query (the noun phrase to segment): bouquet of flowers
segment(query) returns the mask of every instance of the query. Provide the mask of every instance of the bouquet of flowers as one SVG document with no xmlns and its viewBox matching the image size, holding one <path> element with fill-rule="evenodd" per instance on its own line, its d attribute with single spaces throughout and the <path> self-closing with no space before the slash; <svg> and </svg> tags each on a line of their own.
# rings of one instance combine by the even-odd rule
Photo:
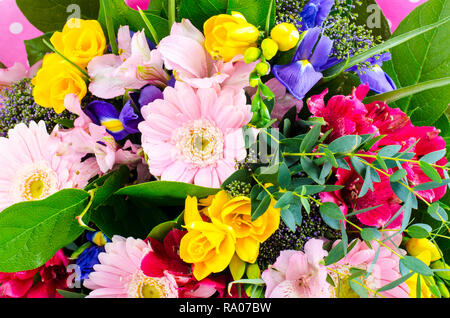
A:
<svg viewBox="0 0 450 318">
<path fill-rule="evenodd" d="M 18 64 L 0 73 L 0 297 L 246 298 L 345 298 L 352 297 L 409 298 L 448 298 L 450 282 L 450 248 L 448 147 L 449 141 L 449 0 L 431 0 L 416 8 L 391 35 L 387 21 L 374 0 L 141 0 L 69 0 L 63 9 L 49 0 L 17 0 L 17 4 L 31 23 L 46 34 L 26 42 L 30 71 Z"/>
</svg>

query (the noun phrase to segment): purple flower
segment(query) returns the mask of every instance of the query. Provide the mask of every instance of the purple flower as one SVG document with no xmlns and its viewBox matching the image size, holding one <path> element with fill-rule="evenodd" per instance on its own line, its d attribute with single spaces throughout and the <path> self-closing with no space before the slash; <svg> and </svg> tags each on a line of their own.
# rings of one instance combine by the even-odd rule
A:
<svg viewBox="0 0 450 318">
<path fill-rule="evenodd" d="M 163 95 L 159 88 L 151 85 L 148 85 L 139 92 L 130 93 L 130 99 L 124 106 L 120 112 L 116 109 L 114 105 L 104 101 L 92 101 L 87 107 L 85 111 L 87 114 L 95 124 L 104 126 L 111 135 L 118 141 L 123 139 L 129 135 L 139 133 L 138 124 L 144 120 L 140 112 L 140 108 L 152 102 L 157 99 L 163 99 Z"/>
<path fill-rule="evenodd" d="M 335 2 L 334 0 L 310 0 L 304 7 L 300 15 L 302 19 L 301 22 L 302 26 L 301 29 L 304 30 L 310 29 L 322 25 L 322 24 L 328 16 Z"/>
<path fill-rule="evenodd" d="M 391 60 L 391 53 L 385 53 L 383 54 L 374 56 L 366 60 L 366 64 L 369 64 L 369 66 L 357 67 L 359 66 L 354 66 L 346 71 L 351 71 L 356 73 L 360 78 L 362 84 L 368 84 L 371 90 L 378 94 L 388 92 L 396 89 L 396 86 L 392 79 L 385 73 L 381 67 L 385 61 Z"/>
<path fill-rule="evenodd" d="M 301 43 L 290 64 L 286 65 L 275 65 L 273 68 L 273 74 L 289 91 L 294 97 L 300 100 L 306 95 L 323 76 L 321 72 L 324 68 L 323 67 L 327 64 L 333 43 L 329 38 L 321 34 L 321 29 L 317 27 L 312 29 L 307 30 Z"/>
</svg>

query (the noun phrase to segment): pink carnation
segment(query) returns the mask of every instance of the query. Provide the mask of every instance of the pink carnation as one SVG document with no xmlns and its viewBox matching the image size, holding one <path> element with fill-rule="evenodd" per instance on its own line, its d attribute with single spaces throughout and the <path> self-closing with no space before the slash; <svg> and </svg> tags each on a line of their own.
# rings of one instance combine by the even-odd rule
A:
<svg viewBox="0 0 450 318">
<path fill-rule="evenodd" d="M 304 252 L 292 250 L 282 251 L 275 263 L 262 273 L 262 278 L 266 284 L 265 298 L 330 298 L 330 286 L 326 280 L 327 276 L 327 271 L 325 266 L 320 263 L 328 253 L 323 248 L 323 240 L 311 239 L 305 245 Z"/>
<path fill-rule="evenodd" d="M 246 99 L 243 89 L 238 93 L 231 89 L 217 90 L 213 88 L 195 89 L 183 83 L 177 82 L 175 88 L 167 87 L 164 92 L 164 100 L 157 100 L 142 108 L 142 114 L 145 121 L 139 124 L 139 129 L 142 133 L 142 144 L 144 151 L 147 155 L 151 174 L 167 181 L 179 181 L 209 187 L 219 187 L 235 170 L 236 161 L 243 160 L 246 156 L 246 152 L 242 129 L 251 119 L 250 106 L 246 104 Z"/>
<path fill-rule="evenodd" d="M 68 274 L 66 268 L 68 264 L 68 259 L 61 250 L 42 266 L 36 269 L 13 273 L 0 273 L 0 297 L 7 298 L 63 298 L 57 291 L 57 289 L 66 289 Z M 36 277 L 40 278 L 36 281 Z"/>
</svg>

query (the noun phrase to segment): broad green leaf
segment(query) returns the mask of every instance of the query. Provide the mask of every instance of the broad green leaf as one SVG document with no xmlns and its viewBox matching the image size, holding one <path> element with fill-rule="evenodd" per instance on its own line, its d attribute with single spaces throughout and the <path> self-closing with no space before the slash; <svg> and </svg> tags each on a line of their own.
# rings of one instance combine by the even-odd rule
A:
<svg viewBox="0 0 450 318">
<path fill-rule="evenodd" d="M 155 42 L 149 29 L 138 11 L 134 10 L 127 6 L 123 0 L 108 0 L 110 10 L 107 14 L 111 17 L 116 33 L 120 26 L 128 25 L 131 31 L 140 31 L 144 29 L 147 37 Z M 144 11 L 145 15 L 157 33 L 160 40 L 170 34 L 168 20 L 152 13 L 148 11 Z M 101 7 L 99 13 L 98 20 L 102 26 L 106 35 L 107 33 L 105 15 L 103 6 Z"/>
<path fill-rule="evenodd" d="M 33 0 L 16 0 L 17 5 L 21 11 L 31 24 L 41 31 L 44 32 L 61 31 L 66 22 L 69 18 L 76 17 L 87 20 L 93 19 L 97 19 L 99 10 L 99 0 L 41 0 L 37 1 Z"/>
<path fill-rule="evenodd" d="M 64 298 L 72 299 L 79 298 L 85 298 L 87 295 L 80 293 L 71 292 L 66 290 L 57 289 L 57 292 Z"/>
<path fill-rule="evenodd" d="M 282 195 L 282 196 L 277 202 L 274 206 L 274 208 L 281 208 L 285 207 L 289 205 L 293 199 L 293 193 L 291 192 L 287 192 Z"/>
<path fill-rule="evenodd" d="M 85 191 L 73 189 L 65 189 L 43 200 L 18 203 L 0 212 L 0 272 L 14 272 L 34 269 L 44 264 L 60 249 L 73 241 L 85 231 L 75 218 L 83 212 L 88 205 L 89 194 Z"/>
<path fill-rule="evenodd" d="M 377 290 L 377 292 L 381 292 L 385 291 L 390 290 L 402 284 L 403 283 L 415 274 L 414 272 L 411 272 L 394 281 L 384 286 Z"/>
<path fill-rule="evenodd" d="M 170 221 L 159 224 L 152 229 L 148 235 L 148 238 L 152 238 L 162 242 L 168 233 L 173 229 L 177 227 L 177 222 L 173 221 Z"/>
<path fill-rule="evenodd" d="M 295 218 L 291 211 L 288 209 L 282 209 L 281 212 L 281 217 L 286 226 L 293 232 L 295 232 L 297 223 Z"/>
<path fill-rule="evenodd" d="M 430 26 L 436 23 L 443 23 L 439 26 L 424 34 L 391 49 L 393 67 L 401 87 L 406 87 L 424 82 L 448 77 L 450 73 L 450 53 L 448 49 L 448 35 L 450 31 L 450 25 L 448 21 L 450 14 L 450 0 L 429 0 L 412 11 L 400 24 L 393 35 L 394 38 L 405 35 L 415 29 Z M 428 90 L 421 93 L 415 94 L 396 102 L 398 106 L 410 116 L 413 123 L 417 126 L 430 126 L 437 122 L 447 109 L 450 98 L 450 87 L 448 86 Z"/>
<path fill-rule="evenodd" d="M 362 103 L 368 104 L 379 101 L 381 102 L 390 103 L 395 102 L 402 99 L 406 97 L 413 97 L 413 96 L 426 91 L 439 88 L 444 89 L 450 85 L 450 77 L 441 78 L 427 81 L 406 87 L 397 89 L 392 91 L 381 94 L 371 96 L 364 99 Z"/>
<path fill-rule="evenodd" d="M 207 188 L 181 182 L 159 181 L 150 182 L 134 185 L 123 188 L 116 192 L 117 195 L 128 196 L 147 200 L 162 206 L 172 206 L 183 205 L 188 195 L 192 197 L 203 198 L 217 193 L 220 189 Z"/>
<path fill-rule="evenodd" d="M 237 11 L 244 15 L 248 22 L 256 26 L 262 31 L 266 29 L 268 14 L 269 16 L 269 20 L 268 29 L 272 29 L 273 26 L 275 26 L 275 1 L 269 0 L 228 0 L 228 8 L 227 12 L 230 13 L 233 11 Z"/>
<path fill-rule="evenodd" d="M 271 202 L 271 197 L 268 195 L 264 197 L 264 198 L 259 204 L 253 214 L 252 212 L 251 218 L 252 222 L 259 218 L 262 215 L 266 212 Z"/>
<path fill-rule="evenodd" d="M 115 235 L 119 235 L 125 237 L 131 236 L 135 238 L 146 239 L 151 229 L 168 221 L 173 220 L 174 216 L 170 214 L 167 207 L 163 210 L 156 205 L 144 199 L 131 197 L 119 196 L 113 196 L 108 199 L 107 203 L 99 207 L 92 215 L 91 219 L 96 225 L 107 237 L 111 238 Z M 176 209 L 175 215 L 180 214 L 180 209 Z"/>
<path fill-rule="evenodd" d="M 446 150 L 444 149 L 436 151 L 435 151 L 422 156 L 420 160 L 428 163 L 433 164 L 435 163 L 444 157 L 446 153 Z"/>
<path fill-rule="evenodd" d="M 407 171 L 404 169 L 400 169 L 396 171 L 390 176 L 390 181 L 392 182 L 396 182 L 401 180 L 407 175 Z"/>
<path fill-rule="evenodd" d="M 341 240 L 328 254 L 325 258 L 324 260 L 325 262 L 325 266 L 328 266 L 337 262 L 345 256 L 344 250 L 343 250 L 342 246 L 343 244 Z M 353 240 L 350 244 L 347 249 L 347 253 L 349 253 L 357 243 L 357 240 Z"/>
<path fill-rule="evenodd" d="M 49 41 L 52 35 L 52 33 L 45 33 L 45 34 L 33 39 L 28 40 L 24 40 L 26 50 L 29 64 L 31 66 L 38 62 L 38 61 L 42 60 L 45 55 L 46 54 L 51 52 L 50 48 L 49 48 L 44 44 L 43 39 L 45 39 Z"/>
<path fill-rule="evenodd" d="M 280 166 L 280 168 L 278 176 L 278 182 L 279 186 L 283 189 L 285 189 L 290 186 L 291 180 L 291 176 L 289 168 L 287 167 L 286 163 L 283 162 Z"/>
<path fill-rule="evenodd" d="M 438 221 L 444 221 L 444 222 L 448 221 L 448 215 L 446 211 L 440 206 L 438 202 L 435 202 L 431 204 L 427 209 L 428 214 L 434 219 Z"/>
<path fill-rule="evenodd" d="M 225 14 L 227 12 L 228 4 L 228 0 L 182 0 L 180 7 L 180 17 L 183 18 L 189 19 L 199 30 L 203 32 L 203 26 L 207 19 L 215 15 L 221 14 Z"/>
<path fill-rule="evenodd" d="M 300 146 L 300 152 L 305 153 L 309 153 L 312 151 L 318 140 L 321 132 L 321 125 L 316 124 L 306 135 L 302 142 Z"/>
</svg>

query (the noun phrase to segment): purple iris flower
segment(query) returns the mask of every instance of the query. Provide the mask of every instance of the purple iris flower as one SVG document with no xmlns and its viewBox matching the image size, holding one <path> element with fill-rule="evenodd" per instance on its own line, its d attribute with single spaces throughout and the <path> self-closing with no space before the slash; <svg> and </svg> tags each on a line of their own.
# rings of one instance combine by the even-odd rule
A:
<svg viewBox="0 0 450 318">
<path fill-rule="evenodd" d="M 321 26 L 330 13 L 331 9 L 336 2 L 333 0 L 310 0 L 304 7 L 300 15 L 302 19 L 301 22 L 302 26 L 301 29 L 302 31 L 316 27 Z"/>
<path fill-rule="evenodd" d="M 346 71 L 355 72 L 359 76 L 362 84 L 368 84 L 371 90 L 378 94 L 387 92 L 395 90 L 396 86 L 391 77 L 385 73 L 381 67 L 385 61 L 391 60 L 391 53 L 383 53 L 383 54 L 372 57 L 365 61 L 371 66 L 358 67 L 358 65 L 351 67 Z"/>
<path fill-rule="evenodd" d="M 114 105 L 104 101 L 94 101 L 90 103 L 85 110 L 86 113 L 95 124 L 105 126 L 108 132 L 118 141 L 123 139 L 131 134 L 139 133 L 138 124 L 144 120 L 140 112 L 140 108 L 152 102 L 157 99 L 162 99 L 163 95 L 159 88 L 150 85 L 143 88 L 140 92 L 134 93 L 130 93 L 130 99 L 124 106 L 120 112 L 116 109 Z"/>
<path fill-rule="evenodd" d="M 333 45 L 333 41 L 321 34 L 321 29 L 318 27 L 307 30 L 290 64 L 284 65 L 275 65 L 272 71 L 274 75 L 289 91 L 294 97 L 300 100 L 306 95 L 323 76 L 322 72 L 328 61 L 331 50 Z"/>
</svg>

